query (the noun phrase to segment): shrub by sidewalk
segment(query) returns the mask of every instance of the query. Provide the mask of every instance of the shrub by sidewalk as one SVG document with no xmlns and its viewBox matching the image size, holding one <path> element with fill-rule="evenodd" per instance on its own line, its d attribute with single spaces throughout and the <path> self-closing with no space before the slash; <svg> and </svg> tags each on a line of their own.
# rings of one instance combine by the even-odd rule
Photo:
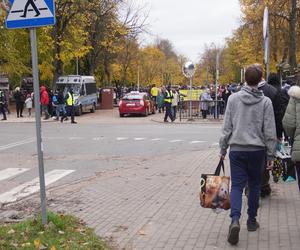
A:
<svg viewBox="0 0 300 250">
<path fill-rule="evenodd" d="M 110 248 L 104 241 L 94 234 L 93 230 L 86 227 L 82 221 L 71 216 L 49 212 L 48 215 L 48 225 L 44 226 L 41 221 L 41 216 L 37 216 L 37 218 L 14 224 L 4 224 L 0 225 L 0 249 L 10 249 L 43 250 L 50 249 L 48 250 L 69 249 L 101 249 L 105 250 Z"/>
</svg>

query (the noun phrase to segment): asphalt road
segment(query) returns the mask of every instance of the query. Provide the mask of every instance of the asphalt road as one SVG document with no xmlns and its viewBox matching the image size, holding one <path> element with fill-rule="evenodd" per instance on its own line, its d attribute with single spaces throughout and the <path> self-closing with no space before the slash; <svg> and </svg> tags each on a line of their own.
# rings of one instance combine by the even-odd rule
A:
<svg viewBox="0 0 300 250">
<path fill-rule="evenodd" d="M 218 141 L 220 134 L 220 125 L 190 125 L 168 124 L 151 122 L 141 117 L 137 123 L 136 117 L 131 124 L 129 120 L 120 119 L 119 122 L 104 123 L 86 122 L 73 125 L 69 123 L 63 124 L 56 122 L 44 123 L 42 128 L 45 169 L 45 173 L 55 170 L 74 170 L 74 172 L 63 177 L 56 181 L 53 185 L 58 185 L 93 176 L 104 171 L 117 171 L 124 168 L 129 168 L 163 155 L 173 155 L 177 157 L 191 151 L 200 151 L 205 149 L 218 147 Z M 9 168 L 25 168 L 29 170 L 0 182 L 1 192 L 6 192 L 10 190 L 14 187 L 30 181 L 38 175 L 35 136 L 35 123 L 7 123 L 5 124 L 0 124 L 1 138 L 0 143 L 0 171 Z"/>
</svg>

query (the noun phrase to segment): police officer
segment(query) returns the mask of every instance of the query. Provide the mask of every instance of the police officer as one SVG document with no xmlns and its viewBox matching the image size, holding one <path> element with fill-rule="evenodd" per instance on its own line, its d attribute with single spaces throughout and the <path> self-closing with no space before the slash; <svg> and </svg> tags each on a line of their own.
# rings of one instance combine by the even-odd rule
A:
<svg viewBox="0 0 300 250">
<path fill-rule="evenodd" d="M 6 99 L 5 95 L 3 91 L 0 91 L 0 113 L 4 114 L 3 115 L 3 117 L 2 121 L 5 120 L 7 120 L 6 113 L 6 109 L 5 111 L 6 107 Z"/>
<path fill-rule="evenodd" d="M 72 88 L 70 88 L 67 94 L 66 98 L 67 110 L 71 117 L 71 123 L 73 124 L 77 124 L 77 122 L 75 122 L 75 108 L 74 104 L 75 104 L 74 98 L 74 94 Z"/>
<path fill-rule="evenodd" d="M 165 116 L 164 118 L 164 122 L 168 122 L 168 118 L 169 116 L 172 122 L 176 119 L 173 118 L 172 111 L 172 99 L 174 98 L 173 95 L 171 88 L 171 85 L 169 84 L 166 89 L 164 93 L 164 102 L 166 110 Z"/>
</svg>

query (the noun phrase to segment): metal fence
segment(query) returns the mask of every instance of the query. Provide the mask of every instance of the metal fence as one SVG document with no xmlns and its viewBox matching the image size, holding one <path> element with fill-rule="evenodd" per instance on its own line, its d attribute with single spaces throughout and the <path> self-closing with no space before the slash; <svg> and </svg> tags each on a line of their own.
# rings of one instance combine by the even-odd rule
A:
<svg viewBox="0 0 300 250">
<path fill-rule="evenodd" d="M 224 115 L 225 111 L 225 102 L 220 100 L 216 101 L 192 101 L 191 104 L 191 109 L 190 106 L 190 101 L 184 101 L 180 100 L 178 107 L 178 110 L 180 121 L 186 119 L 222 119 Z"/>
</svg>

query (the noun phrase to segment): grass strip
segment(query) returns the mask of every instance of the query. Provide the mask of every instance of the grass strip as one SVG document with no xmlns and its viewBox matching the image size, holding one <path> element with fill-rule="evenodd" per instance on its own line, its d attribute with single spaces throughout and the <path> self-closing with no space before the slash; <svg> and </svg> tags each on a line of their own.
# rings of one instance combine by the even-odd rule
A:
<svg viewBox="0 0 300 250">
<path fill-rule="evenodd" d="M 100 237 L 96 236 L 93 230 L 87 227 L 83 221 L 71 216 L 62 214 L 56 214 L 52 212 L 48 212 L 48 224 L 44 226 L 41 221 L 41 217 L 40 215 L 33 219 L 14 224 L 4 224 L 0 225 L 0 250 L 13 250 L 17 249 L 32 250 L 58 250 L 63 249 L 78 250 L 88 250 L 93 249 L 105 250 L 110 248 Z"/>
</svg>

